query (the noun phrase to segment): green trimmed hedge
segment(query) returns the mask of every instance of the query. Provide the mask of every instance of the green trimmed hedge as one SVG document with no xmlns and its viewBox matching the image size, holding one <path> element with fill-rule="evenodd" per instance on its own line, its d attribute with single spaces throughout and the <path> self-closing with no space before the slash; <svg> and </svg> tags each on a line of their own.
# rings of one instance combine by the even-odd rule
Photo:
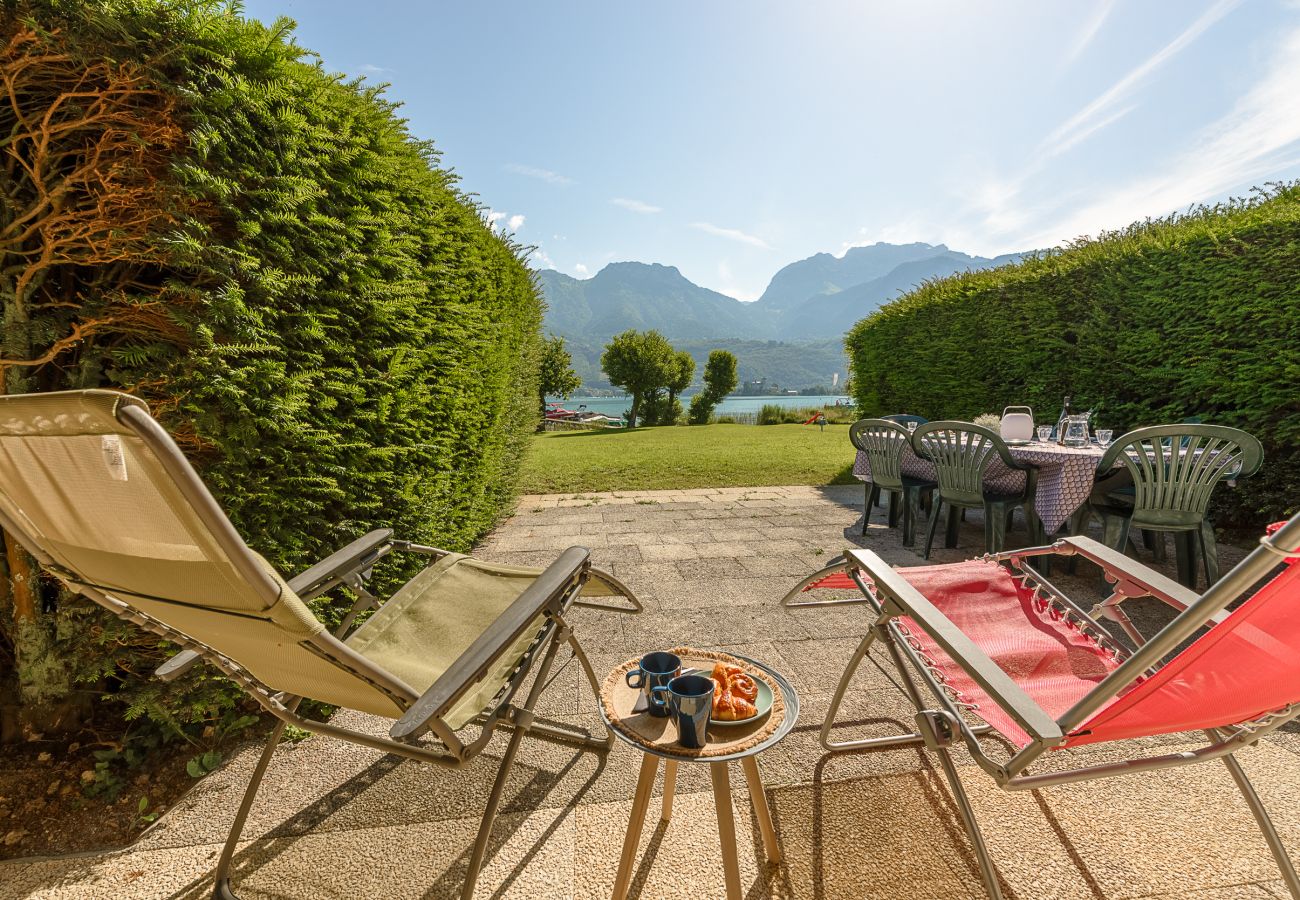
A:
<svg viewBox="0 0 1300 900">
<path fill-rule="evenodd" d="M 1117 431 L 1200 416 L 1206 422 L 1240 427 L 1260 437 L 1266 448 L 1265 468 L 1236 490 L 1218 492 L 1220 522 L 1254 528 L 1300 507 L 1300 183 L 1259 190 L 1254 197 L 1140 223 L 1009 266 L 930 281 L 860 321 L 847 335 L 856 402 L 865 415 L 907 412 L 933 418 L 967 418 L 1028 402 L 1040 422 L 1054 420 L 1067 393 L 1079 408 L 1097 407 L 1099 424 Z"/>
<path fill-rule="evenodd" d="M 144 396 L 189 454 L 250 544 L 289 574 L 372 527 L 391 526 L 406 538 L 464 551 L 495 522 L 513 496 L 519 464 L 535 425 L 542 300 L 521 249 L 494 231 L 428 142 L 416 140 L 380 89 L 331 74 L 293 41 L 287 19 L 270 27 L 244 19 L 216 0 L 26 0 L 0 14 L 5 40 L 32 29 L 41 47 L 87 67 L 103 63 L 138 74 L 153 93 L 138 102 L 175 115 L 184 139 L 166 148 L 163 170 L 123 175 L 150 182 L 150 197 L 171 197 L 170 217 L 122 263 L 64 266 L 44 281 L 79 307 L 34 305 L 31 323 L 16 322 L 14 284 L 2 283 L 8 353 L 22 347 L 34 358 L 98 308 L 163 311 L 166 327 L 105 329 L 41 367 L 7 369 L 7 392 L 104 385 Z M 9 609 L 0 609 L 0 660 L 0 706 L 34 719 L 77 694 L 110 699 L 174 732 L 197 733 L 236 709 L 231 690 L 205 672 L 165 687 L 145 677 L 169 650 L 135 629 L 121 626 L 46 583 L 40 621 L 20 628 Z"/>
</svg>

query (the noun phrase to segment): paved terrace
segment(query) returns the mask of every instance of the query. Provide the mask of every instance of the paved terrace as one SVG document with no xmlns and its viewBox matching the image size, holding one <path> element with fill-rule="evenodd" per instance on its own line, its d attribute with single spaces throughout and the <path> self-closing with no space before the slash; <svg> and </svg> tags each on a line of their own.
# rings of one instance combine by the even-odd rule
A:
<svg viewBox="0 0 1300 900">
<path fill-rule="evenodd" d="M 642 595 L 648 609 L 640 618 L 579 613 L 576 622 L 599 673 L 641 651 L 686 642 L 744 653 L 784 668 L 799 691 L 805 710 L 798 729 L 760 760 L 786 860 L 776 867 L 758 864 L 760 842 L 739 773 L 734 774 L 742 876 L 749 898 L 980 898 L 979 878 L 939 772 L 915 750 L 826 757 L 815 737 L 829 694 L 865 624 L 865 607 L 782 612 L 776 601 L 792 584 L 855 540 L 900 565 L 919 564 L 876 510 L 868 536 L 856 537 L 862 492 L 851 487 L 704 490 L 521 499 L 517 514 L 485 542 L 481 553 L 494 560 L 543 565 L 564 547 L 580 543 Z M 1273 863 L 1222 766 L 1211 764 L 1023 794 L 1006 794 L 959 756 L 994 857 L 1012 898 L 1200 898 L 1220 900 L 1285 897 Z M 496 765 L 493 750 L 458 773 L 396 760 L 330 739 L 314 738 L 278 750 L 237 856 L 236 876 L 244 898 L 393 897 L 438 898 L 455 896 Z M 605 765 L 554 745 L 527 741 L 507 793 L 480 883 L 480 896 L 608 898 L 633 795 L 639 755 L 619 743 Z M 250 744 L 199 785 L 130 849 L 98 856 L 0 864 L 0 897 L 206 897 L 205 884 L 258 749 Z M 632 895 L 650 898 L 723 896 L 710 784 L 704 767 L 682 764 L 672 824 L 657 827 L 654 803 L 642 839 Z M 1282 733 L 1242 757 L 1293 851 L 1300 850 L 1300 739 Z M 910 721 L 910 710 L 884 673 L 865 666 L 848 713 L 879 728 Z M 570 661 L 549 690 L 543 714 L 595 725 L 594 699 Z M 961 537 L 969 552 L 983 545 L 977 521 Z M 1078 578 L 1072 587 L 1089 596 L 1095 581 Z M 936 561 L 960 559 L 961 550 L 936 552 Z M 1165 739 L 1165 751 L 1192 741 Z M 1240 555 L 1222 548 L 1228 565 Z"/>
</svg>

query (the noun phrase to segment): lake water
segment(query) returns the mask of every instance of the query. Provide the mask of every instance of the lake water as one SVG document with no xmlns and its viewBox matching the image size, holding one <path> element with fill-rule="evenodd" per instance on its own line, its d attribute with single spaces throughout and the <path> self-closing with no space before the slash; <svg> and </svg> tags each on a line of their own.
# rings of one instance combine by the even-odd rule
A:
<svg viewBox="0 0 1300 900">
<path fill-rule="evenodd" d="M 757 413 L 763 405 L 772 404 L 788 407 L 806 408 L 836 405 L 837 401 L 842 405 L 851 404 L 851 398 L 844 396 L 812 396 L 778 395 L 753 397 L 741 396 L 727 397 L 715 407 L 714 414 L 718 416 L 741 413 Z M 631 397 L 613 398 L 591 398 L 573 397 L 563 402 L 563 408 L 570 410 L 578 410 L 580 405 L 585 405 L 588 410 L 619 418 L 631 405 Z M 683 408 L 689 407 L 689 398 L 683 398 Z"/>
</svg>

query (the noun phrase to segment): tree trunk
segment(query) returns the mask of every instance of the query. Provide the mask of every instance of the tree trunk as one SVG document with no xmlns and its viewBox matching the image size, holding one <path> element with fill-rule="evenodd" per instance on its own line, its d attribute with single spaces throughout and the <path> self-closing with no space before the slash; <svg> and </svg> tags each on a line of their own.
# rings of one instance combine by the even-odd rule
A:
<svg viewBox="0 0 1300 900">
<path fill-rule="evenodd" d="M 634 428 L 637 426 L 638 416 L 641 403 L 641 393 L 634 391 L 632 394 L 632 404 L 629 415 L 628 428 Z"/>
</svg>

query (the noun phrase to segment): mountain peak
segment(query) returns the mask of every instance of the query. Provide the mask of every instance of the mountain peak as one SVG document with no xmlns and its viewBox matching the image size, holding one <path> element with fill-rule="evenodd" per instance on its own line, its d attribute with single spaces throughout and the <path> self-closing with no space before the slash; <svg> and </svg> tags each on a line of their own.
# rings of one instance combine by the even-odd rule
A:
<svg viewBox="0 0 1300 900">
<path fill-rule="evenodd" d="M 641 274 L 646 274 L 684 278 L 676 266 L 666 265 L 659 263 L 648 263 L 637 261 L 617 261 L 606 264 L 597 274 L 597 278 L 602 275 L 619 276 Z"/>
</svg>

